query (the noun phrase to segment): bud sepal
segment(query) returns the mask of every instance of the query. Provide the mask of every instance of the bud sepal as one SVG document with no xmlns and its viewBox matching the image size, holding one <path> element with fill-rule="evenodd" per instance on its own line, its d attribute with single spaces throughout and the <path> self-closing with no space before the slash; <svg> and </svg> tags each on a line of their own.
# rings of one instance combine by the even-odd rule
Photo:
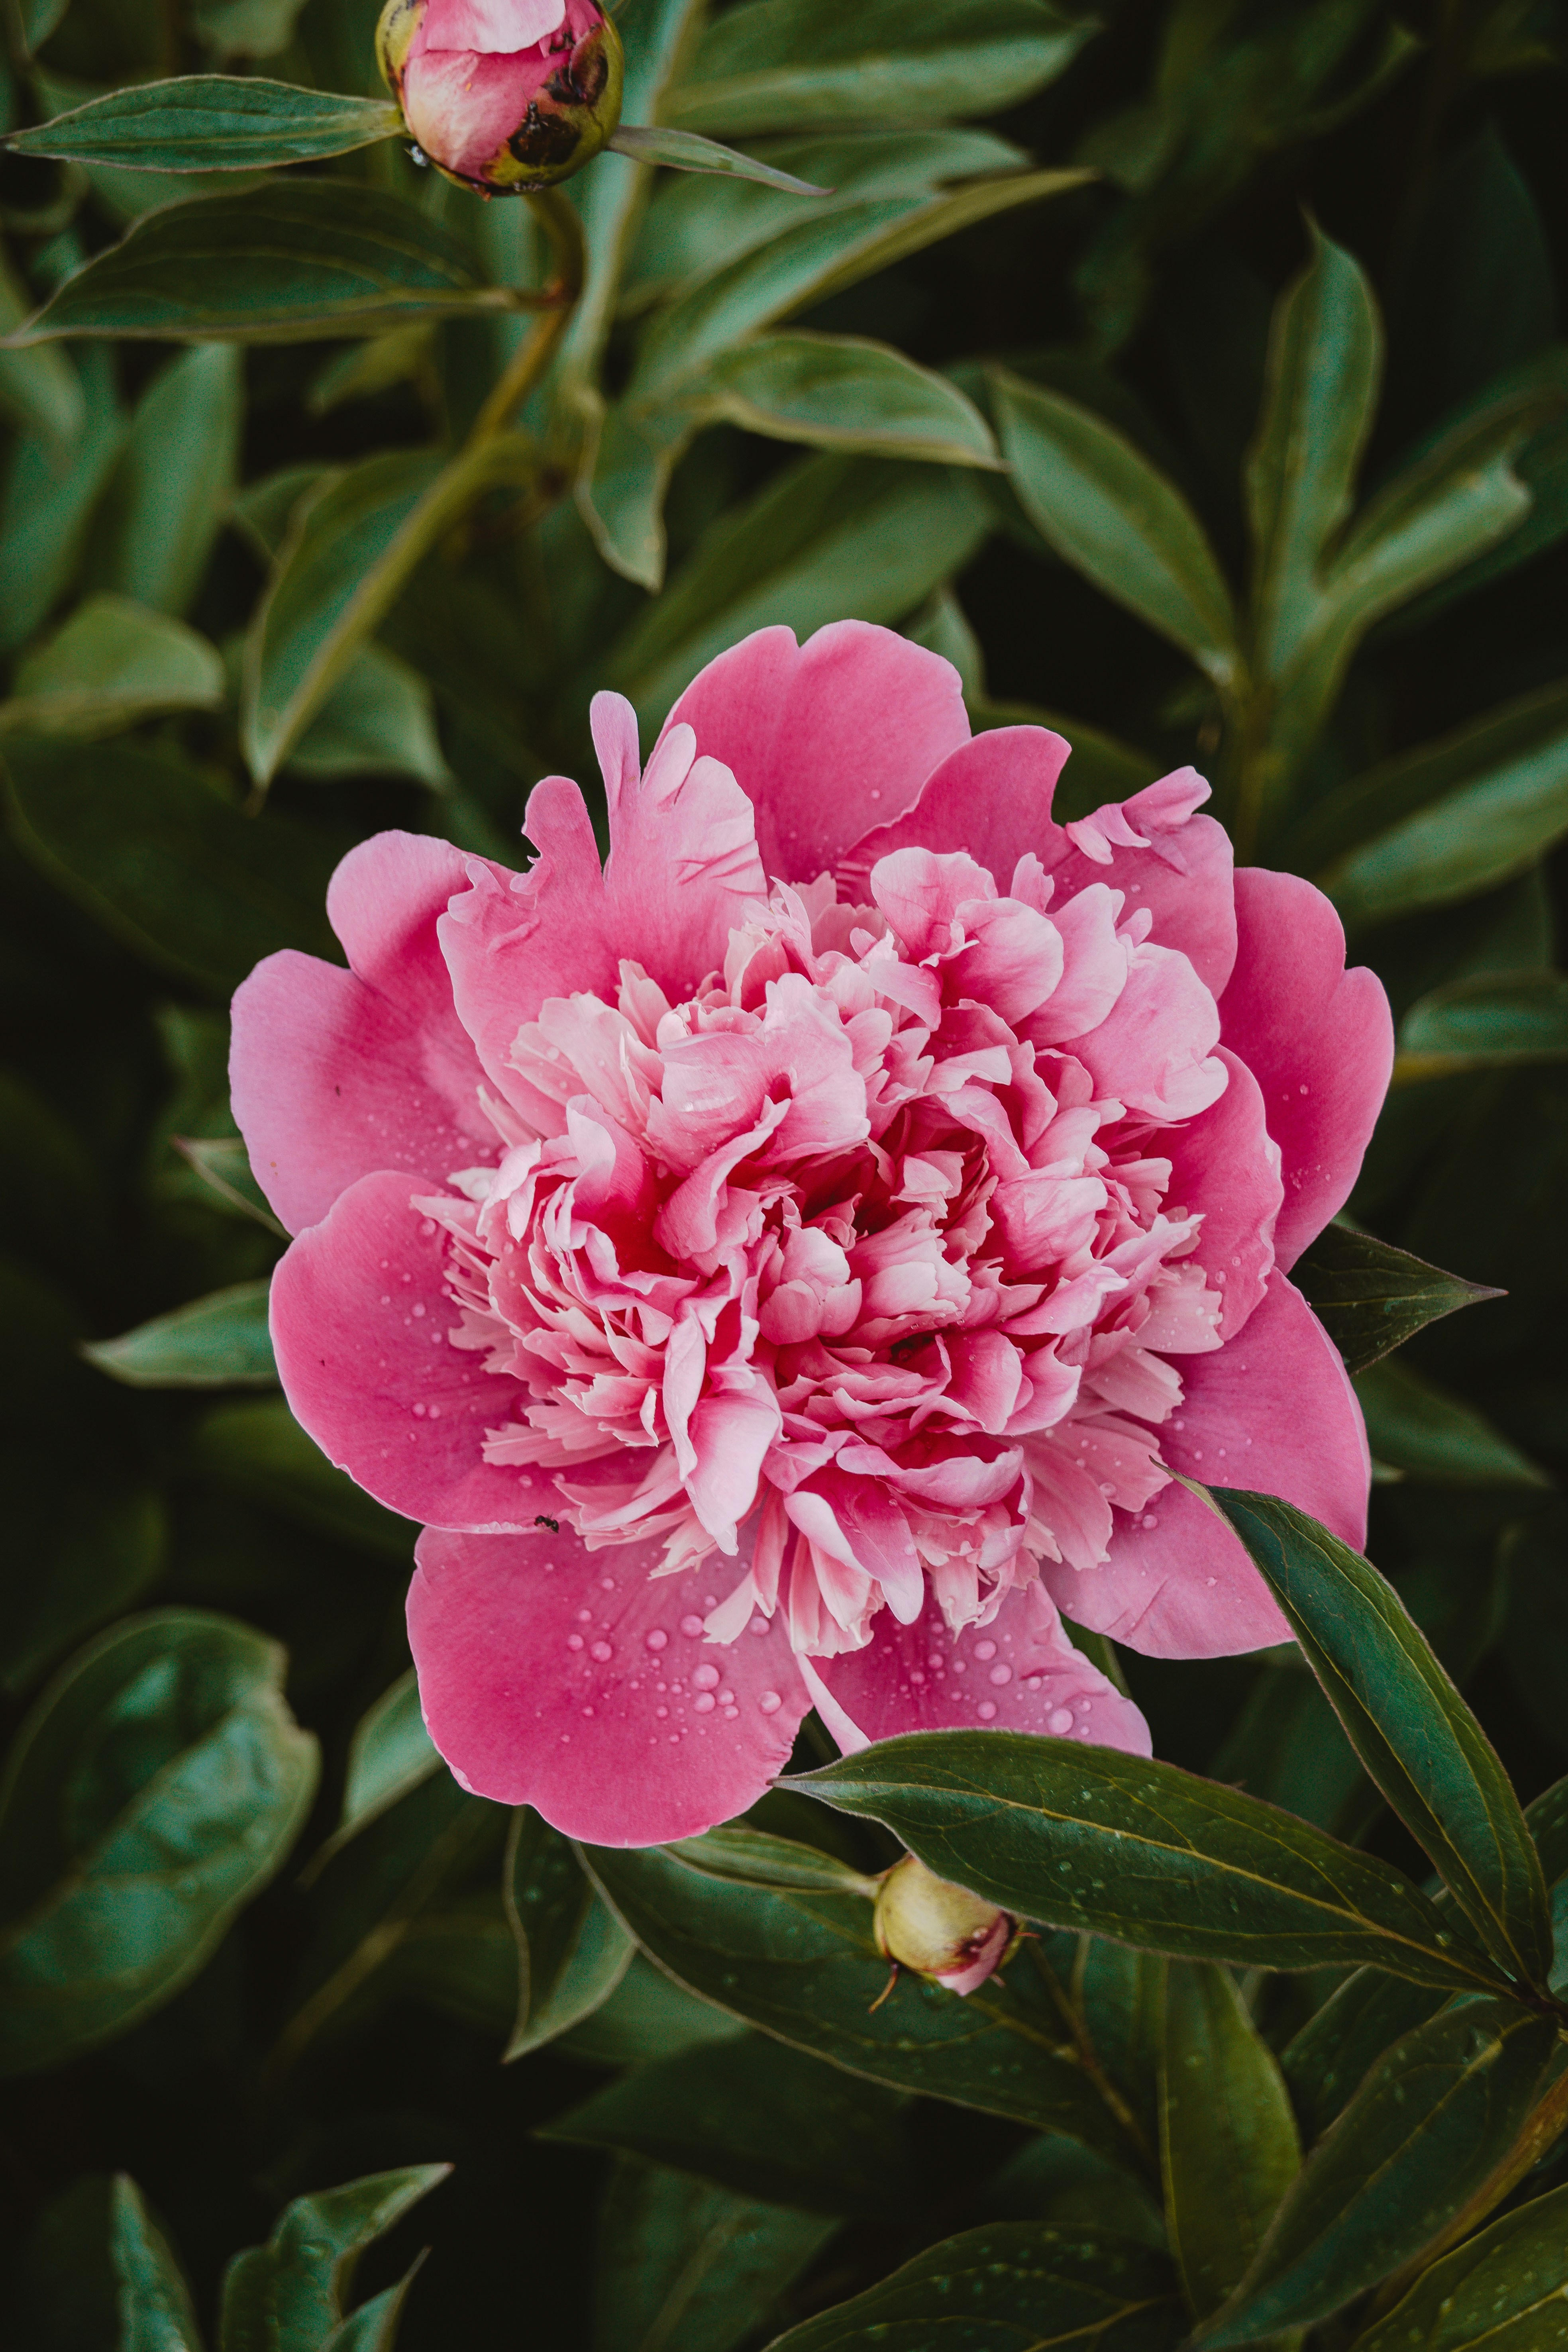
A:
<svg viewBox="0 0 1568 2352">
<path fill-rule="evenodd" d="M 912 1853 L 908 1853 L 881 1878 L 875 1904 L 872 1931 L 879 1949 L 896 1969 L 905 1969 L 964 1997 L 993 1975 L 1016 1948 L 1023 1932 L 1012 1916 L 968 1890 L 939 1877 Z"/>
</svg>

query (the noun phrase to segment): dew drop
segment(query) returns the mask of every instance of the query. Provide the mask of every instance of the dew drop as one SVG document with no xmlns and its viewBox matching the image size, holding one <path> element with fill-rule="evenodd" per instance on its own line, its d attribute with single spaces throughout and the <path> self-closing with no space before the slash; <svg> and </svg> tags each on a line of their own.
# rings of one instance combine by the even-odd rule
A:
<svg viewBox="0 0 1568 2352">
<path fill-rule="evenodd" d="M 1148 1513 L 1142 1516 L 1141 1524 L 1145 1530 L 1152 1530 L 1156 1528 L 1159 1523 L 1157 1514 Z"/>
<path fill-rule="evenodd" d="M 657 1652 L 661 1651 L 668 1645 L 668 1635 L 663 1629 L 655 1627 L 645 1635 L 645 1644 L 649 1650 Z"/>
<path fill-rule="evenodd" d="M 669 1711 L 668 1706 L 661 1705 L 656 1708 L 656 1717 L 659 1719 L 668 1719 Z"/>
<path fill-rule="evenodd" d="M 699 1690 L 710 1690 L 716 1688 L 721 1678 L 717 1667 L 710 1664 L 703 1664 L 694 1669 L 690 1679 Z"/>
<path fill-rule="evenodd" d="M 989 1721 L 994 1717 L 997 1712 L 996 1702 L 987 1700 L 981 1703 L 977 1709 L 977 1713 L 981 1720 Z"/>
<path fill-rule="evenodd" d="M 580 1624 L 585 1624 L 592 1622 L 592 1611 L 584 1607 L 576 1612 L 576 1622 Z"/>
<path fill-rule="evenodd" d="M 766 1690 L 760 1695 L 759 1706 L 763 1713 L 770 1715 L 778 1711 L 783 1703 L 780 1694 L 771 1690 Z"/>
<path fill-rule="evenodd" d="M 998 1687 L 1005 1685 L 1012 1681 L 1013 1668 L 1004 1662 L 999 1663 L 991 1669 L 989 1680 L 992 1685 Z"/>
<path fill-rule="evenodd" d="M 694 1709 L 697 1713 L 704 1714 L 713 1711 L 716 1706 L 716 1701 L 711 1692 L 704 1691 L 693 1702 Z"/>
<path fill-rule="evenodd" d="M 591 1645 L 590 1654 L 594 1659 L 602 1663 L 607 1662 L 613 1654 L 611 1643 L 602 1640 L 595 1643 Z"/>
<path fill-rule="evenodd" d="M 584 1638 L 580 1633 L 574 1633 L 567 1637 L 566 1645 L 570 1651 L 581 1652 L 584 1646 Z"/>
<path fill-rule="evenodd" d="M 703 1630 L 703 1619 L 695 1613 L 689 1613 L 680 1620 L 679 1632 L 688 1638 L 696 1638 L 700 1635 Z"/>
<path fill-rule="evenodd" d="M 1070 1709 L 1063 1707 L 1053 1711 L 1048 1719 L 1048 1729 L 1058 1736 L 1065 1735 L 1074 1727 L 1074 1718 Z"/>
<path fill-rule="evenodd" d="M 974 1643 L 974 1656 L 983 1661 L 988 1661 L 995 1656 L 997 1645 L 994 1641 L 987 1639 Z"/>
</svg>

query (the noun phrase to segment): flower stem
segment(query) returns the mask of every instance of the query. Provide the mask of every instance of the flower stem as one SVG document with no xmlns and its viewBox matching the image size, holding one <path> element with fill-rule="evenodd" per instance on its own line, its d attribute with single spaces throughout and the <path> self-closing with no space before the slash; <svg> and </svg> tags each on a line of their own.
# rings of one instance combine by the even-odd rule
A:
<svg viewBox="0 0 1568 2352">
<path fill-rule="evenodd" d="M 574 206 L 558 189 L 549 188 L 525 192 L 525 198 L 542 225 L 549 239 L 556 272 L 544 291 L 548 306 L 521 345 L 484 404 L 468 436 L 468 448 L 477 447 L 502 432 L 542 379 L 572 318 L 585 280 L 586 257 L 581 222 Z"/>
</svg>

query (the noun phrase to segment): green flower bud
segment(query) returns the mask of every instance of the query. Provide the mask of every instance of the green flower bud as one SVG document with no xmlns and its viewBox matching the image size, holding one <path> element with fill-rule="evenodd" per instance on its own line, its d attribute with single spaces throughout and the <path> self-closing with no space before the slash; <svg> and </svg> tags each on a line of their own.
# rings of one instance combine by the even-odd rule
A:
<svg viewBox="0 0 1568 2352">
<path fill-rule="evenodd" d="M 595 0 L 387 0 L 376 34 L 380 71 L 399 102 L 417 154 L 458 183 L 486 193 L 516 194 L 553 184 L 582 167 L 602 150 L 619 124 L 624 79 L 624 54 L 618 30 Z"/>
<path fill-rule="evenodd" d="M 883 1878 L 876 1899 L 873 1926 L 877 1946 L 886 1958 L 965 1996 L 990 1977 L 1013 1948 L 1018 1932 L 1012 1916 L 965 1889 L 935 1876 L 914 1854 L 906 1854 Z"/>
</svg>

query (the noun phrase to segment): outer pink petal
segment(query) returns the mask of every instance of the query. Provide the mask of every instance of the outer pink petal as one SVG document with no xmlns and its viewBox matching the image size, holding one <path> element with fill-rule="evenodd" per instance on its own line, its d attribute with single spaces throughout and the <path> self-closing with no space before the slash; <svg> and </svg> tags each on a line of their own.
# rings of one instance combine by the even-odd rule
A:
<svg viewBox="0 0 1568 2352">
<path fill-rule="evenodd" d="M 1222 1045 L 1217 1054 L 1229 1073 L 1226 1091 L 1212 1107 L 1188 1122 L 1157 1133 L 1147 1146 L 1151 1156 L 1169 1157 L 1173 1170 L 1167 1201 L 1171 1207 L 1205 1213 L 1194 1257 L 1206 1270 L 1222 1295 L 1221 1338 L 1234 1339 L 1263 1297 L 1274 1262 L 1273 1234 L 1283 1194 L 1277 1149 L 1268 1132 L 1261 1092 L 1250 1071 Z"/>
<path fill-rule="evenodd" d="M 1359 1550 L 1364 1542 L 1370 1464 L 1362 1413 L 1336 1350 L 1299 1292 L 1277 1271 L 1240 1337 L 1210 1355 L 1182 1359 L 1184 1404 L 1160 1433 L 1162 1454 L 1171 1467 L 1206 1484 L 1238 1486 L 1281 1496 L 1310 1514 Z M 1163 1489 L 1138 1521 L 1118 1513 L 1108 1561 L 1082 1571 L 1047 1562 L 1041 1572 L 1065 1615 L 1148 1654 L 1176 1657 L 1232 1654 L 1290 1639 L 1289 1628 L 1238 1542 L 1196 1499 L 1174 1486 Z"/>
<path fill-rule="evenodd" d="M 297 1238 L 272 1276 L 269 1319 L 280 1378 L 294 1414 L 330 1459 L 391 1509 L 437 1526 L 500 1531 L 531 1526 L 536 1513 L 552 1511 L 553 1485 L 542 1475 L 492 1466 L 481 1458 L 485 1432 L 507 1421 L 520 1385 L 484 1371 L 479 1357 L 449 1344 L 458 1314 L 445 1290 L 446 1237 L 410 1205 L 411 1194 L 439 1190 L 433 1180 L 384 1172 L 364 1177 L 344 1192 L 325 1219 Z"/>
<path fill-rule="evenodd" d="M 848 619 L 822 628 L 801 647 L 787 626 L 761 629 L 711 662 L 683 693 L 665 728 L 686 722 L 694 727 L 700 750 L 731 768 L 756 809 L 758 844 L 768 877 L 805 882 L 836 867 L 846 851 L 872 827 L 912 807 L 927 777 L 970 733 L 958 673 L 946 661 L 884 628 Z"/>
<path fill-rule="evenodd" d="M 663 1548 L 657 1542 L 590 1551 L 564 1527 L 558 1536 L 488 1537 L 429 1530 L 420 1538 L 407 1614 L 425 1717 L 434 1740 L 465 1786 L 500 1803 L 530 1803 L 562 1832 L 604 1845 L 646 1845 L 699 1833 L 750 1807 L 785 1763 L 808 1700 L 780 1620 L 758 1620 L 728 1648 L 702 1641 L 700 1612 L 723 1587 L 705 1584 L 713 1564 L 684 1576 L 654 1578 Z"/>
<path fill-rule="evenodd" d="M 1070 1642 L 1047 1591 L 1036 1582 L 1008 1593 L 992 1624 L 952 1635 L 929 1589 L 921 1615 L 907 1627 L 880 1613 L 870 1645 L 835 1658 L 813 1660 L 814 1669 L 851 1723 L 871 1741 L 904 1732 L 978 1726 L 1084 1738 L 1093 1743 L 1143 1754 L 1152 1753 L 1151 1737 L 1142 1714 Z"/>
<path fill-rule="evenodd" d="M 595 699 L 595 730 L 606 753 L 611 852 L 604 867 L 580 788 L 565 778 L 548 777 L 533 789 L 525 815 L 525 831 L 540 855 L 526 875 L 509 875 L 472 861 L 472 890 L 455 900 L 439 929 L 458 1013 L 493 1083 L 505 1092 L 512 1083 L 509 1056 L 520 1027 L 535 1019 L 544 1000 L 588 991 L 616 1003 L 622 960 L 639 962 L 677 1003 L 722 961 L 728 939 L 746 903 L 764 894 L 751 803 L 723 765 L 665 737 L 639 781 L 635 765 L 635 736 L 617 725 L 613 697 Z"/>
<path fill-rule="evenodd" d="M 848 842 L 837 859 L 843 889 L 863 902 L 869 898 L 868 874 L 880 858 L 902 848 L 919 847 L 941 854 L 963 852 L 992 874 L 1000 893 L 1006 893 L 1018 859 L 1032 852 L 1045 856 L 1044 844 L 1053 836 L 1067 844 L 1050 820 L 1052 796 L 1070 748 L 1061 737 L 1038 727 L 1017 727 L 992 730 L 958 744 L 930 774 L 913 809 L 877 814 L 874 826 Z"/>
<path fill-rule="evenodd" d="M 1237 919 L 1233 897 L 1233 855 L 1229 837 L 1214 819 L 1194 814 L 1175 831 L 1157 836 L 1165 854 L 1155 848 L 1115 847 L 1108 863 L 1094 862 L 1060 833 L 1036 845 L 1055 883 L 1054 908 L 1097 881 L 1126 893 L 1122 920 L 1144 907 L 1155 917 L 1151 936 L 1160 945 L 1184 951 L 1210 992 L 1217 997 L 1228 983 L 1237 956 Z"/>
<path fill-rule="evenodd" d="M 234 1000 L 230 1073 L 233 1105 L 257 1177 L 281 1221 L 294 1233 L 321 1220 L 344 1188 L 376 1168 L 435 1171 L 441 1180 L 455 1168 L 495 1158 L 499 1146 L 476 1097 L 483 1072 L 453 1007 L 450 982 L 437 939 L 436 923 L 453 893 L 466 887 L 465 858 L 445 842 L 389 831 L 362 845 L 342 861 L 329 891 L 328 912 L 350 958 L 350 971 L 290 950 L 269 957 L 244 982 Z"/>
<path fill-rule="evenodd" d="M 1329 899 L 1301 877 L 1259 869 L 1244 869 L 1235 877 L 1239 946 L 1235 972 L 1221 1000 L 1222 1040 L 1248 1065 L 1261 1086 L 1269 1129 L 1282 1150 L 1285 1195 L 1275 1234 L 1278 1262 L 1287 1268 L 1343 1204 L 1351 1192 L 1388 1087 L 1394 1051 L 1392 1017 L 1382 984 L 1366 968 L 1344 969 L 1345 935 Z"/>
</svg>

